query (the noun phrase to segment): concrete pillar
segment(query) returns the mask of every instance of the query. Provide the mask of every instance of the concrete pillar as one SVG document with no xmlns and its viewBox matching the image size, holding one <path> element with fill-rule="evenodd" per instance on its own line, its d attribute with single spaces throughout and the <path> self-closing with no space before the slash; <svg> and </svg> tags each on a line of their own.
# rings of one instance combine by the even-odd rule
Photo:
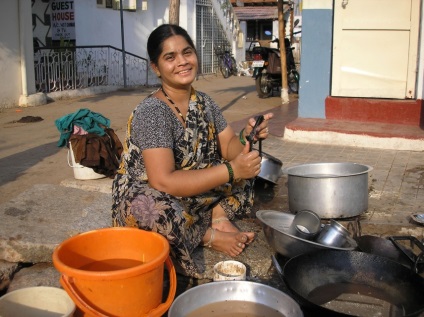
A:
<svg viewBox="0 0 424 317">
<path fill-rule="evenodd" d="M 22 87 L 21 95 L 19 99 L 19 106 L 25 107 L 28 106 L 33 106 L 46 103 L 46 96 L 42 93 L 36 94 L 35 82 L 34 63 L 33 37 L 32 26 L 32 17 L 31 2 L 26 0 L 19 0 L 19 36 L 21 73 Z"/>
</svg>

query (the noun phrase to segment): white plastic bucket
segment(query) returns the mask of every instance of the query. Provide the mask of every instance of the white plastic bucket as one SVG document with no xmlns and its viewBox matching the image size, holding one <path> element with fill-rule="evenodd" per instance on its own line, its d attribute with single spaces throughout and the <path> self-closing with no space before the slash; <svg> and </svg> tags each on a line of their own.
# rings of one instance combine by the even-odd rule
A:
<svg viewBox="0 0 424 317">
<path fill-rule="evenodd" d="M 86 167 L 78 163 L 76 163 L 74 154 L 73 152 L 71 143 L 69 143 L 68 160 L 68 165 L 73 168 L 74 175 L 75 179 L 82 180 L 87 180 L 105 178 L 106 176 L 102 174 L 97 173 L 91 168 Z"/>
<path fill-rule="evenodd" d="M 19 316 L 32 317 L 44 317 L 48 316 L 53 317 L 68 317 L 73 316 L 76 306 L 69 296 L 62 288 L 40 286 L 38 287 L 33 287 L 23 288 L 6 294 L 0 298 L 0 313 L 1 317 L 15 317 Z"/>
</svg>

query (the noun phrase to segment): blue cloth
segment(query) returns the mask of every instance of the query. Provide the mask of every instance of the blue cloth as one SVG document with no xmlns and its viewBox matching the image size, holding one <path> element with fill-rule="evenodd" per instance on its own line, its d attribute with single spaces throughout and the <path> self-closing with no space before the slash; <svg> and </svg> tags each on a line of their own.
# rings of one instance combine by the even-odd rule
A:
<svg viewBox="0 0 424 317">
<path fill-rule="evenodd" d="M 76 125 L 82 128 L 89 133 L 94 133 L 102 136 L 106 133 L 103 127 L 108 128 L 110 127 L 110 120 L 102 115 L 98 113 L 92 111 L 88 109 L 79 109 L 79 110 L 71 114 L 66 115 L 54 121 L 57 128 L 61 134 L 58 143 L 58 147 L 62 147 L 67 144 L 72 133 L 73 133 L 74 125 Z"/>
</svg>

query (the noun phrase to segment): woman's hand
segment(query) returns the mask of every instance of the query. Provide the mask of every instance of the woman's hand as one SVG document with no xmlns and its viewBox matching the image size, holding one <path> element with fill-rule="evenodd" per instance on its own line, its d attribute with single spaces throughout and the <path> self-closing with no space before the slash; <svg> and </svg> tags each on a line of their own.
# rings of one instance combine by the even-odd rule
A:
<svg viewBox="0 0 424 317">
<path fill-rule="evenodd" d="M 254 141 L 258 141 L 260 139 L 266 139 L 269 135 L 269 131 L 268 124 L 269 120 L 273 118 L 273 113 L 268 113 L 263 116 L 264 118 L 263 122 L 257 127 L 256 132 L 254 136 Z M 256 123 L 256 121 L 254 118 L 250 118 L 245 128 L 244 127 L 243 136 L 246 140 L 247 139 L 246 137 L 251 133 Z"/>
<path fill-rule="evenodd" d="M 254 150 L 249 152 L 249 142 L 244 147 L 242 152 L 238 155 L 230 163 L 232 166 L 234 173 L 234 179 L 248 179 L 253 178 L 260 173 L 261 163 L 261 158 L 258 151 Z"/>
</svg>

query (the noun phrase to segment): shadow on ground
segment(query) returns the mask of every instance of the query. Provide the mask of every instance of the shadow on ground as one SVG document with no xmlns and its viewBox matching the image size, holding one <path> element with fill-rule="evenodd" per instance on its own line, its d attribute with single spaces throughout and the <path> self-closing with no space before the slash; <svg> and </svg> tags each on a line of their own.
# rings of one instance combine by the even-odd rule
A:
<svg viewBox="0 0 424 317">
<path fill-rule="evenodd" d="M 57 142 L 53 142 L 47 144 L 41 145 L 7 157 L 0 159 L 0 169 L 2 172 L 0 178 L 0 186 L 4 185 L 15 180 L 28 169 L 40 162 L 44 159 L 48 157 L 53 155 L 62 150 L 61 148 L 57 147 Z"/>
</svg>

